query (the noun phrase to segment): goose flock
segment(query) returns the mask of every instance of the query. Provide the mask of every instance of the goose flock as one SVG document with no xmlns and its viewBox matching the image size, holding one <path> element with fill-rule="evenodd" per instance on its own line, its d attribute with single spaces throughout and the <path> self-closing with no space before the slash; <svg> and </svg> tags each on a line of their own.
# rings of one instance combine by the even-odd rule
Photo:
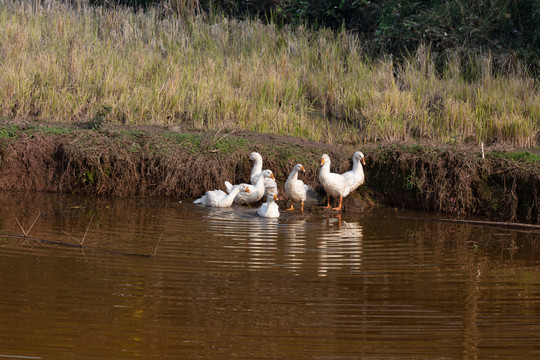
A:
<svg viewBox="0 0 540 360">
<path fill-rule="evenodd" d="M 215 207 L 230 207 L 234 203 L 249 205 L 255 204 L 265 196 L 266 200 L 257 211 L 257 215 L 268 218 L 276 218 L 280 216 L 279 207 L 275 200 L 279 200 L 277 183 L 272 171 L 268 169 L 263 170 L 263 158 L 258 152 L 251 152 L 250 158 L 254 163 L 250 176 L 250 183 L 243 183 L 234 185 L 225 180 L 226 191 L 216 190 L 207 191 L 206 194 L 194 201 L 194 203 Z M 321 166 L 319 174 L 319 180 L 327 194 L 327 204 L 324 208 L 330 208 L 330 197 L 339 198 L 339 205 L 331 210 L 341 211 L 343 199 L 365 182 L 365 177 L 363 165 L 366 165 L 364 154 L 358 151 L 353 154 L 353 169 L 342 174 L 330 172 L 331 159 L 326 153 L 321 156 Z M 304 212 L 304 205 L 310 187 L 298 178 L 299 172 L 306 172 L 303 164 L 296 164 L 287 179 L 284 187 L 286 194 L 291 201 L 291 206 L 285 210 L 294 210 L 294 203 L 300 203 L 300 212 Z"/>
</svg>

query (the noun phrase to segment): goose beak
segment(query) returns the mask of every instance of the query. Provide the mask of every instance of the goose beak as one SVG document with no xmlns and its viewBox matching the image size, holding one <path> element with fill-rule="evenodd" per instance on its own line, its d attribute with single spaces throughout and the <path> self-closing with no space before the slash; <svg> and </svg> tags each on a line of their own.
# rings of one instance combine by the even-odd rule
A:
<svg viewBox="0 0 540 360">
<path fill-rule="evenodd" d="M 321 160 L 321 166 L 325 164 L 325 160 L 323 157 Z"/>
<path fill-rule="evenodd" d="M 271 179 L 275 180 L 275 178 L 273 174 L 273 172 L 270 177 Z"/>
<path fill-rule="evenodd" d="M 302 165 L 301 167 L 301 171 L 304 172 L 305 172 L 305 169 Z"/>
<path fill-rule="evenodd" d="M 365 159 L 363 158 L 362 157 L 361 161 L 363 165 L 366 165 Z"/>
<path fill-rule="evenodd" d="M 273 197 L 273 199 L 277 201 L 278 200 L 279 200 L 277 196 L 277 195 L 274 194 Z"/>
<path fill-rule="evenodd" d="M 245 192 L 250 193 L 250 191 L 248 187 L 247 189 L 246 187 Z"/>
</svg>

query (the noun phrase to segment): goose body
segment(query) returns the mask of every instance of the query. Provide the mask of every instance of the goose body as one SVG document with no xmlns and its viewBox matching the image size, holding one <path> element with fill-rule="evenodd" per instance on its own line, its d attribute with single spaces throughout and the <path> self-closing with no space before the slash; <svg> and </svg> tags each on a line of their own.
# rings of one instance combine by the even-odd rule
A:
<svg viewBox="0 0 540 360">
<path fill-rule="evenodd" d="M 344 176 L 350 188 L 350 192 L 352 192 L 365 182 L 365 177 L 364 170 L 362 164 L 366 166 L 364 154 L 358 151 L 353 154 L 353 169 L 342 174 L 343 178 Z"/>
<path fill-rule="evenodd" d="M 241 185 L 236 188 L 232 190 L 229 194 L 221 190 L 217 190 L 207 191 L 205 195 L 198 199 L 192 203 L 215 207 L 229 207 L 232 205 L 233 201 L 238 194 L 242 192 L 249 193 L 249 189 L 246 185 Z"/>
<path fill-rule="evenodd" d="M 279 207 L 275 200 L 278 200 L 277 195 L 273 194 L 275 195 L 268 195 L 267 198 L 267 202 L 262 204 L 260 208 L 257 210 L 257 214 L 262 217 L 271 218 L 276 218 L 280 216 Z"/>
<path fill-rule="evenodd" d="M 319 177 L 321 184 L 327 193 L 328 197 L 328 203 L 327 208 L 330 208 L 330 197 L 339 198 L 340 199 L 338 207 L 331 209 L 334 210 L 341 210 L 342 202 L 343 198 L 349 195 L 350 191 L 350 186 L 346 179 L 343 175 L 336 173 L 332 173 L 330 170 L 330 165 L 331 163 L 330 158 L 327 154 L 323 154 L 321 161 L 321 167 Z"/>
<path fill-rule="evenodd" d="M 301 202 L 301 210 L 303 213 L 303 208 L 307 195 L 308 186 L 303 183 L 303 181 L 298 179 L 298 174 L 300 171 L 305 172 L 304 168 L 301 164 L 297 164 L 293 169 L 288 178 L 285 184 L 285 192 L 291 200 L 291 206 L 287 210 L 294 210 L 293 202 Z"/>
<path fill-rule="evenodd" d="M 242 192 L 238 193 L 234 199 L 234 203 L 245 204 L 252 204 L 262 199 L 265 193 L 265 188 L 264 183 L 265 179 L 269 178 L 273 179 L 274 178 L 273 174 L 271 170 L 264 170 L 255 185 L 247 184 L 243 183 L 239 185 L 233 185 L 229 182 L 225 180 L 225 185 L 229 193 L 239 186 L 245 185 L 250 191 L 248 192 Z"/>
<path fill-rule="evenodd" d="M 277 183 L 275 179 L 276 178 L 265 178 L 264 180 L 265 192 L 265 196 L 272 195 L 278 195 L 278 190 Z"/>
</svg>

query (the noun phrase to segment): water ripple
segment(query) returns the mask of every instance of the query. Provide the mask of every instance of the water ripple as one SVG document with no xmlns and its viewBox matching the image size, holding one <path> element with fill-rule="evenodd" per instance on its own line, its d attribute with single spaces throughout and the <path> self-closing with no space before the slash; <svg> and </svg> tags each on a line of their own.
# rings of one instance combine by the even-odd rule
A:
<svg viewBox="0 0 540 360">
<path fill-rule="evenodd" d="M 284 212 L 281 218 L 272 220 L 257 218 L 254 208 L 239 207 L 216 209 L 165 200 L 137 199 L 109 200 L 39 195 L 32 197 L 3 195 L 0 205 L 0 230 L 14 232 L 18 229 L 15 217 L 27 228 L 40 210 L 42 214 L 30 234 L 47 240 L 79 241 L 89 229 L 84 242 L 92 251 L 0 237 L 1 310 L 0 339 L 3 354 L 61 359 L 129 359 L 137 357 L 148 359 L 186 358 L 223 359 L 382 359 L 537 358 L 540 327 L 540 262 L 534 239 L 514 233 L 503 234 L 461 226 L 400 220 L 392 210 L 369 214 L 333 216 Z M 469 245 L 471 240 L 510 239 L 519 249 L 479 250 Z M 120 253 L 152 254 L 156 257 L 130 257 Z"/>
</svg>

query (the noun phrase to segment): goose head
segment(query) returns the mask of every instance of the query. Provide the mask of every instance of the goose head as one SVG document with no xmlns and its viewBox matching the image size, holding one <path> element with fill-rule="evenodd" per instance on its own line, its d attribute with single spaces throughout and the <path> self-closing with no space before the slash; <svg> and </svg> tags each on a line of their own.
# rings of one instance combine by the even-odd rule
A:
<svg viewBox="0 0 540 360">
<path fill-rule="evenodd" d="M 240 192 L 243 192 L 250 193 L 249 186 L 246 184 L 241 184 L 239 188 L 240 188 Z"/>
<path fill-rule="evenodd" d="M 275 178 L 272 171 L 268 169 L 267 169 L 263 171 L 262 172 L 262 176 L 265 178 L 270 178 L 274 180 L 275 180 Z"/>
<path fill-rule="evenodd" d="M 363 153 L 359 151 L 358 151 L 354 153 L 353 158 L 355 160 L 360 162 L 364 165 L 366 165 L 365 158 L 365 157 Z"/>
<path fill-rule="evenodd" d="M 305 169 L 302 164 L 299 164 L 295 165 L 295 166 L 293 170 L 297 171 L 298 172 L 305 172 Z"/>
<path fill-rule="evenodd" d="M 250 160 L 257 162 L 261 162 L 262 164 L 262 156 L 257 152 L 251 152 L 249 156 Z"/>
<path fill-rule="evenodd" d="M 323 154 L 321 160 L 321 166 L 325 165 L 326 164 L 330 165 L 330 158 L 327 154 Z"/>
</svg>

